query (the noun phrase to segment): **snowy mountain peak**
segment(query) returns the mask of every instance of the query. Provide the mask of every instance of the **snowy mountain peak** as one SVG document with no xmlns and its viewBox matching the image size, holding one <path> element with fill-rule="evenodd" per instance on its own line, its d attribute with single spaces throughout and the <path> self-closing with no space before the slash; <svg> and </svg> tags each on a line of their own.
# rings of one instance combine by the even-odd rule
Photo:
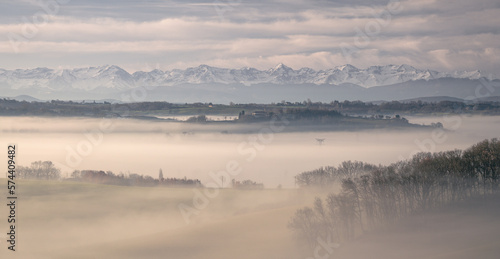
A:
<svg viewBox="0 0 500 259">
<path fill-rule="evenodd" d="M 337 69 L 341 70 L 339 71 L 344 71 L 348 72 L 353 71 L 357 71 L 358 69 L 358 68 L 352 65 L 348 64 L 345 65 L 337 67 Z"/>
<path fill-rule="evenodd" d="M 406 64 L 399 65 L 371 66 L 365 69 L 361 69 L 349 64 L 326 70 L 317 71 L 309 68 L 303 68 L 295 70 L 281 63 L 267 70 L 260 70 L 248 67 L 237 69 L 232 69 L 212 67 L 204 64 L 183 70 L 177 69 L 166 71 L 156 69 L 148 72 L 140 71 L 130 74 L 119 66 L 111 65 L 70 69 L 57 69 L 41 68 L 8 70 L 0 69 L 0 87 L 7 87 L 11 89 L 31 88 L 56 90 L 69 89 L 91 90 L 98 89 L 111 89 L 122 90 L 142 86 L 168 86 L 184 84 L 204 84 L 208 83 L 227 84 L 238 84 L 251 85 L 263 83 L 284 85 L 289 84 L 329 84 L 338 85 L 348 83 L 366 87 L 388 85 L 417 80 L 429 80 L 441 78 L 455 78 L 478 79 L 483 77 L 480 71 L 458 71 L 446 73 L 430 70 L 422 70 Z"/>
<path fill-rule="evenodd" d="M 398 67 L 398 71 L 416 71 L 417 69 L 412 66 L 405 64 L 400 65 Z"/>
<path fill-rule="evenodd" d="M 286 66 L 285 64 L 281 63 L 280 63 L 276 65 L 273 70 L 275 71 L 278 70 L 287 70 L 292 68 Z"/>
</svg>

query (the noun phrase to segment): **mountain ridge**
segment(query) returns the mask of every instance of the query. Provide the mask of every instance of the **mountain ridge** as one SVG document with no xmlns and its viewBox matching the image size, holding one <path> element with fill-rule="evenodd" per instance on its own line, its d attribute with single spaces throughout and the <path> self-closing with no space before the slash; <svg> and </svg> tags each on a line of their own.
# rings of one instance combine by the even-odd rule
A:
<svg viewBox="0 0 500 259">
<path fill-rule="evenodd" d="M 97 89 L 104 89 L 125 90 L 143 86 L 173 86 L 185 84 L 242 84 L 247 86 L 259 84 L 275 84 L 279 85 L 292 84 L 339 85 L 348 83 L 358 85 L 367 88 L 378 86 L 390 85 L 412 81 L 444 78 L 477 79 L 484 78 L 480 71 L 456 71 L 449 73 L 425 69 L 418 69 L 412 66 L 403 64 L 399 65 L 372 66 L 362 69 L 348 64 L 324 70 L 316 70 L 305 67 L 295 70 L 281 63 L 274 67 L 266 70 L 260 70 L 248 67 L 236 69 L 214 67 L 202 64 L 197 67 L 192 67 L 185 69 L 162 70 L 156 69 L 148 72 L 144 71 L 137 71 L 131 74 L 117 65 L 107 65 L 95 67 L 88 67 L 69 69 L 57 69 L 43 68 L 6 70 L 0 68 L 0 87 L 12 89 L 33 88 L 44 89 L 56 91 L 75 90 L 91 91 Z"/>
</svg>

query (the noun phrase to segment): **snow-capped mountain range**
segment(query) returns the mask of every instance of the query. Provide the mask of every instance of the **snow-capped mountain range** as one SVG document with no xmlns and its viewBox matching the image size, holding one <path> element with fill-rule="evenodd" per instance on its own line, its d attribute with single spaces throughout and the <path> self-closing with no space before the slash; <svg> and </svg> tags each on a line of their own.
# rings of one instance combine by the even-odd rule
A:
<svg viewBox="0 0 500 259">
<path fill-rule="evenodd" d="M 347 83 L 367 87 L 390 85 L 418 80 L 429 80 L 443 78 L 478 79 L 484 77 L 479 71 L 459 71 L 447 73 L 424 69 L 418 69 L 408 65 L 398 65 L 372 66 L 365 69 L 360 69 L 350 65 L 345 65 L 319 71 L 308 68 L 303 68 L 295 70 L 283 64 L 279 64 L 273 68 L 265 70 L 260 70 L 253 68 L 230 69 L 213 67 L 204 65 L 183 70 L 177 69 L 166 71 L 156 69 L 148 72 L 144 71 L 138 71 L 132 74 L 115 65 L 69 69 L 55 69 L 43 68 L 10 70 L 0 69 L 0 88 L 7 89 L 28 89 L 33 88 L 50 90 L 79 90 L 90 91 L 95 89 L 124 90 L 142 86 L 170 86 L 184 84 L 235 84 L 252 85 L 264 83 L 281 85 L 294 84 L 339 85 Z"/>
</svg>

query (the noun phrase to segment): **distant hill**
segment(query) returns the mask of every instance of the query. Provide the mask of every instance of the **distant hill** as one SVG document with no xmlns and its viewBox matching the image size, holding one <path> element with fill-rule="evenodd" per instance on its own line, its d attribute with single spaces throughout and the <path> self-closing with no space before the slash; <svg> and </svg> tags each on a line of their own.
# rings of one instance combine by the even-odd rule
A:
<svg viewBox="0 0 500 259">
<path fill-rule="evenodd" d="M 410 81 L 398 84 L 368 88 L 365 95 L 368 99 L 372 98 L 376 100 L 401 100 L 425 97 L 448 97 L 469 100 L 493 96 L 500 96 L 500 80 L 494 80 L 490 81 L 474 79 L 440 78 L 441 79 L 427 80 L 422 80 Z"/>
<path fill-rule="evenodd" d="M 42 100 L 38 99 L 28 95 L 20 95 L 13 98 L 14 99 L 18 101 L 22 101 L 33 102 L 33 101 L 38 102 L 42 102 Z"/>
<path fill-rule="evenodd" d="M 4 98 L 11 99 L 18 101 L 37 102 L 43 102 L 43 100 L 38 99 L 28 95 L 18 95 L 20 96 L 10 97 L 0 96 L 0 98 Z"/>
<path fill-rule="evenodd" d="M 430 103 L 438 103 L 442 101 L 461 102 L 465 102 L 465 100 L 460 98 L 455 98 L 447 96 L 435 96 L 433 97 L 422 97 L 409 99 L 399 100 L 399 101 L 403 103 L 418 102 L 418 101 Z"/>
<path fill-rule="evenodd" d="M 489 96 L 491 97 L 478 98 L 477 101 L 484 102 L 500 102 L 500 96 Z"/>
<path fill-rule="evenodd" d="M 0 97 L 1 98 L 5 98 L 14 100 L 18 101 L 35 102 L 46 102 L 46 100 L 42 100 L 31 96 L 29 95 L 18 95 L 20 96 L 10 97 Z M 118 100 L 114 99 L 96 99 L 98 100 L 89 99 L 83 100 L 75 99 L 70 100 L 72 101 L 80 103 L 84 102 L 85 103 L 106 103 L 104 102 L 113 103 L 122 103 Z M 53 99 L 47 99 L 50 100 L 55 100 Z"/>
</svg>

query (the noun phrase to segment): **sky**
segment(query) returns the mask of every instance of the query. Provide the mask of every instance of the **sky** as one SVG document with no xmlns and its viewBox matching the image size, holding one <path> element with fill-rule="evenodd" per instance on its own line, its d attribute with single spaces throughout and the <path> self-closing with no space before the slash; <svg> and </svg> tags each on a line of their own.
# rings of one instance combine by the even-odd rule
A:
<svg viewBox="0 0 500 259">
<path fill-rule="evenodd" d="M 58 68 L 69 68 L 107 65 L 118 65 L 129 72 L 194 67 L 201 64 L 230 68 L 254 67 L 258 69 L 268 69 L 281 62 L 295 69 L 307 67 L 319 70 L 349 64 L 362 68 L 374 65 L 407 64 L 423 69 L 431 69 L 440 71 L 467 70 L 479 70 L 483 73 L 500 74 L 500 0 L 335 0 L 266 0 L 189 0 L 185 1 L 133 0 L 26 0 L 12 1 L 0 0 L 0 68 L 8 69 L 41 67 Z"/>
</svg>

